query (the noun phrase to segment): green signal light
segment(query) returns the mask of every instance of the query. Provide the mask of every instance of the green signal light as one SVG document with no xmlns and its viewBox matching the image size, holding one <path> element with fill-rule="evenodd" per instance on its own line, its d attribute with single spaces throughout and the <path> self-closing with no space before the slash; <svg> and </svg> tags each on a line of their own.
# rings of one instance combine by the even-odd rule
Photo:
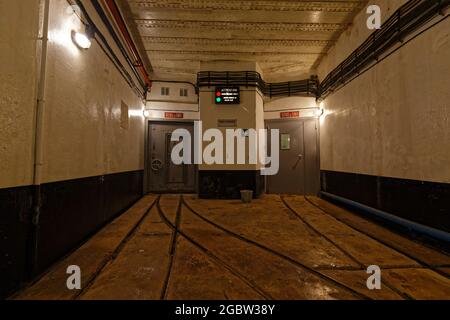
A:
<svg viewBox="0 0 450 320">
<path fill-rule="evenodd" d="M 221 101 L 222 103 L 222 98 L 218 97 L 216 98 L 216 102 L 220 103 Z"/>
</svg>

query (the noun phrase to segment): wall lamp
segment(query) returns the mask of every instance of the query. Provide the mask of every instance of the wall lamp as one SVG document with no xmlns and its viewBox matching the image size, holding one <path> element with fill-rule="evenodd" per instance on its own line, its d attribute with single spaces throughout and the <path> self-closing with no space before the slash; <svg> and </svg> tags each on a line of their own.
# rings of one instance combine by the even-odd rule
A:
<svg viewBox="0 0 450 320">
<path fill-rule="evenodd" d="M 150 118 L 151 117 L 151 113 L 150 110 L 145 110 L 144 109 L 143 114 L 145 118 Z"/>
<path fill-rule="evenodd" d="M 72 30 L 72 40 L 77 47 L 81 49 L 86 50 L 90 48 L 92 44 L 91 39 L 93 39 L 95 34 L 95 32 L 93 28 L 88 25 L 87 25 L 84 33 Z"/>
</svg>

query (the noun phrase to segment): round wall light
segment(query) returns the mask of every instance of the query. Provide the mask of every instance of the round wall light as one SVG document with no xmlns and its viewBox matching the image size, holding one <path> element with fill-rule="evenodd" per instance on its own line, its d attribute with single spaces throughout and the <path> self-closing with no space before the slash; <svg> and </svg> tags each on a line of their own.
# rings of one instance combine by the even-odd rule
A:
<svg viewBox="0 0 450 320">
<path fill-rule="evenodd" d="M 73 41 L 75 45 L 81 49 L 86 50 L 90 48 L 92 44 L 91 40 L 89 38 L 86 34 L 74 31 L 72 31 L 72 41 Z"/>
<path fill-rule="evenodd" d="M 77 47 L 81 49 L 86 50 L 90 48 L 92 44 L 91 39 L 93 39 L 95 35 L 95 29 L 89 25 L 86 25 L 85 32 L 72 31 L 72 40 Z"/>
</svg>

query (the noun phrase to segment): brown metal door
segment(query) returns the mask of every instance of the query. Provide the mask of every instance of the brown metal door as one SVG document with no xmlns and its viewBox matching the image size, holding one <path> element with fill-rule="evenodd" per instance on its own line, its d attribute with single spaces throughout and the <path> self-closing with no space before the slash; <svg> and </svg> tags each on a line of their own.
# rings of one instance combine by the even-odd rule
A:
<svg viewBox="0 0 450 320">
<path fill-rule="evenodd" d="M 172 149 L 179 142 L 171 142 L 172 133 L 177 129 L 186 129 L 191 133 L 192 141 L 194 136 L 193 131 L 193 125 L 186 123 L 172 123 L 156 122 L 149 124 L 148 151 L 148 159 L 147 170 L 148 178 L 147 180 L 149 192 L 195 192 L 196 180 L 196 166 L 192 164 L 188 164 L 176 165 L 172 162 L 171 157 Z"/>
<path fill-rule="evenodd" d="M 278 174 L 272 176 L 268 176 L 267 183 L 268 181 L 267 193 L 286 194 L 317 194 L 319 186 L 319 172 L 317 140 L 317 126 L 315 118 L 310 120 L 274 120 L 266 122 L 268 129 L 278 129 L 280 133 L 279 149 L 280 159 L 280 166 Z"/>
</svg>

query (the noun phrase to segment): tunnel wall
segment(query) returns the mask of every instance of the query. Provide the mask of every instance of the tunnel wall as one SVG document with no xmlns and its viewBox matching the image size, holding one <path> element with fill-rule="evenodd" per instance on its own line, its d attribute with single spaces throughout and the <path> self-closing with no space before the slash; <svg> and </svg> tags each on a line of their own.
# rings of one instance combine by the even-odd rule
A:
<svg viewBox="0 0 450 320">
<path fill-rule="evenodd" d="M 27 221 L 32 205 L 33 157 L 34 114 L 36 95 L 37 60 L 36 56 L 39 19 L 39 3 L 33 0 L 16 1 L 0 0 L 0 11 L 2 15 L 0 22 L 0 190 L 0 298 L 15 288 L 26 276 L 26 267 L 27 237 L 29 233 L 29 225 Z"/>
<path fill-rule="evenodd" d="M 450 110 L 449 106 L 450 96 L 450 39 L 450 18 L 419 36 L 338 91 L 330 95 L 323 103 L 325 113 L 321 121 L 321 165 L 323 190 L 432 227 L 450 231 L 450 147 Z M 355 19 L 354 23 L 340 38 L 319 66 L 319 75 L 321 80 L 371 34 L 366 25 L 366 15 L 363 11 Z M 384 21 L 405 1 L 374 1 L 373 4 L 380 4 Z"/>
<path fill-rule="evenodd" d="M 37 48 L 36 39 L 38 34 L 39 16 L 39 4 L 32 0 L 16 1 L 0 0 L 0 10 L 3 14 L 0 20 L 0 121 L 0 154 L 1 158 L 0 165 L 0 188 L 32 185 L 33 153 L 32 145 L 34 128 L 33 124 L 36 95 L 36 87 L 37 63 L 36 52 Z"/>
<path fill-rule="evenodd" d="M 143 114 L 144 102 L 128 84 L 95 40 L 89 50 L 81 51 L 71 42 L 71 30 L 81 28 L 79 20 L 75 19 L 67 1 L 50 1 L 49 37 L 45 92 L 45 104 L 42 147 L 43 155 L 39 178 L 40 188 L 33 186 L 34 146 L 37 86 L 39 76 L 40 54 L 38 36 L 42 14 L 38 1 L 5 1 L 0 2 L 2 12 L 8 12 L 2 22 L 0 61 L 2 71 L 1 102 L 0 115 L 2 122 L 1 129 L 0 168 L 0 235 L 2 239 L 0 246 L 0 298 L 16 289 L 24 282 L 43 272 L 53 263 L 131 205 L 142 196 L 144 159 L 144 123 Z M 89 13 L 124 66 L 126 62 L 93 9 L 86 3 Z M 37 189 L 42 200 L 39 228 L 36 234 L 30 223 L 33 201 Z M 37 260 L 32 259 L 35 235 L 37 238 Z"/>
</svg>

